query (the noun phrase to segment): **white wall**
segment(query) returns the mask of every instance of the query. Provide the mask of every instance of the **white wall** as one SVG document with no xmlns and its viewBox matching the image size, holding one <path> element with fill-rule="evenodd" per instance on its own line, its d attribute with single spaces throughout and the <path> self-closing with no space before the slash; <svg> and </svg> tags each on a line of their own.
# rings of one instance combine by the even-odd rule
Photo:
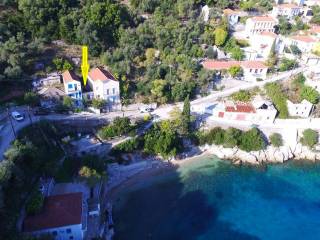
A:
<svg viewBox="0 0 320 240">
<path fill-rule="evenodd" d="M 52 228 L 34 232 L 31 234 L 37 236 L 44 234 L 50 234 L 53 236 L 55 236 L 55 240 L 70 240 L 70 237 L 73 237 L 74 240 L 82 240 L 84 237 L 84 233 L 82 229 L 82 225 L 80 224 L 76 225 L 73 225 L 56 228 Z M 70 233 L 69 231 L 70 229 Z"/>
</svg>

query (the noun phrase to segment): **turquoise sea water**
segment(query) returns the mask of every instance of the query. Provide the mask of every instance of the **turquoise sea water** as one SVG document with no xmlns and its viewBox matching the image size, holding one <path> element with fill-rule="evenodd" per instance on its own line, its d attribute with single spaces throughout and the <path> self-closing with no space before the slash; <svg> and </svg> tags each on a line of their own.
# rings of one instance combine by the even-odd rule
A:
<svg viewBox="0 0 320 240">
<path fill-rule="evenodd" d="M 304 164 L 290 163 L 282 165 L 271 165 L 265 168 L 245 167 L 232 166 L 229 162 L 211 158 L 202 158 L 176 170 L 138 183 L 128 190 L 120 194 L 114 206 L 114 216 L 116 236 L 115 240 L 142 240 L 146 239 L 169 240 L 261 239 L 265 240 L 276 239 L 287 240 L 304 239 L 320 239 L 320 165 L 309 163 Z"/>
</svg>

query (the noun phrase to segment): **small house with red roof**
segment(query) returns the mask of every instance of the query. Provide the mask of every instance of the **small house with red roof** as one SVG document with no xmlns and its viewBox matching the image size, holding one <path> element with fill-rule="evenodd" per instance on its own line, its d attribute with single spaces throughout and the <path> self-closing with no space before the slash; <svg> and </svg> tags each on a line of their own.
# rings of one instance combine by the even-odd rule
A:
<svg viewBox="0 0 320 240">
<path fill-rule="evenodd" d="M 207 60 L 202 63 L 202 64 L 205 69 L 210 70 L 218 71 L 219 72 L 226 71 L 232 67 L 237 66 L 241 67 L 243 70 L 243 76 L 245 81 L 249 81 L 252 82 L 262 79 L 260 80 L 265 80 L 267 77 L 267 73 L 268 67 L 261 61 L 223 61 L 211 60 Z"/>
<path fill-rule="evenodd" d="M 209 119 L 214 119 L 234 121 L 245 121 L 249 122 L 253 124 L 258 123 L 273 123 L 277 114 L 277 111 L 271 102 L 265 101 L 260 101 L 258 100 L 251 103 L 236 102 L 228 101 L 221 102 L 216 105 L 207 107 L 204 113 L 210 114 Z"/>
<path fill-rule="evenodd" d="M 45 198 L 43 207 L 41 211 L 37 214 L 32 216 L 28 216 L 24 219 L 23 226 L 23 231 L 27 234 L 35 236 L 39 236 L 45 234 L 52 235 L 53 239 L 66 240 L 80 240 L 84 239 L 85 233 L 87 229 L 87 207 L 83 198 L 83 194 L 79 192 L 75 193 L 71 193 L 67 194 L 57 195 L 50 196 Z"/>
<path fill-rule="evenodd" d="M 93 96 L 94 98 L 106 100 L 109 106 L 109 107 L 114 108 L 118 105 L 120 104 L 120 88 L 119 83 L 111 72 L 101 67 L 96 67 L 98 68 L 91 69 L 89 73 L 88 74 L 88 83 L 93 92 Z"/>
<path fill-rule="evenodd" d="M 319 42 L 315 36 L 309 35 L 295 35 L 287 38 L 285 42 L 286 42 L 286 46 L 294 45 L 298 47 L 303 53 L 311 53 Z"/>
<path fill-rule="evenodd" d="M 82 92 L 81 81 L 77 75 L 72 71 L 66 70 L 62 75 L 64 87 L 66 95 L 67 95 L 73 99 L 80 101 L 82 101 Z"/>
</svg>

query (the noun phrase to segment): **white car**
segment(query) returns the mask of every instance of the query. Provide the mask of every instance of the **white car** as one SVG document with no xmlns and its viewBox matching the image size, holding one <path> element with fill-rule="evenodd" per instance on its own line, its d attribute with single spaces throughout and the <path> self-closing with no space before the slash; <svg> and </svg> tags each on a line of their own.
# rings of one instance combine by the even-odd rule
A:
<svg viewBox="0 0 320 240">
<path fill-rule="evenodd" d="M 22 115 L 18 112 L 15 111 L 11 113 L 12 118 L 16 120 L 17 121 L 23 121 L 24 120 L 24 116 Z"/>
</svg>

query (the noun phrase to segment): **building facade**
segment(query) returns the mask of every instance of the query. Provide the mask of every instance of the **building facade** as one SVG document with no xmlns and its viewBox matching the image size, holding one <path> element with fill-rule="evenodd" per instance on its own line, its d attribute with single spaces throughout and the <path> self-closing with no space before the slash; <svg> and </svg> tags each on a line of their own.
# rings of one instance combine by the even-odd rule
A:
<svg viewBox="0 0 320 240">
<path fill-rule="evenodd" d="M 100 68 L 95 68 L 90 71 L 88 75 L 88 83 L 91 88 L 93 92 L 93 96 L 94 98 L 106 100 L 109 105 L 109 106 L 113 106 L 121 104 L 120 103 L 120 90 L 119 81 L 117 81 L 115 77 L 108 71 L 104 69 Z"/>
<path fill-rule="evenodd" d="M 251 35 L 258 34 L 264 32 L 273 32 L 275 31 L 275 27 L 278 22 L 276 19 L 270 16 L 258 16 L 254 17 L 247 19 L 245 28 L 245 32 L 248 37 L 253 36 Z"/>
<path fill-rule="evenodd" d="M 292 19 L 297 16 L 299 16 L 302 10 L 303 9 L 299 6 L 295 4 L 289 3 L 285 4 L 275 5 L 273 8 L 272 13 L 271 15 L 275 18 L 279 17 L 280 16 L 286 17 L 288 19 Z"/>
<path fill-rule="evenodd" d="M 82 101 L 82 91 L 81 82 L 79 78 L 71 71 L 65 71 L 62 75 L 64 86 L 65 91 L 66 95 L 67 95 L 73 99 L 77 100 L 78 101 Z"/>
<path fill-rule="evenodd" d="M 208 118 L 214 119 L 217 118 L 232 121 L 246 121 L 250 122 L 254 124 L 265 123 L 273 123 L 277 114 L 277 110 L 275 108 L 272 103 L 268 102 L 258 103 L 253 104 L 249 103 L 235 103 L 230 101 L 226 101 L 217 104 L 213 106 L 206 107 L 205 113 L 212 115 Z"/>
<path fill-rule="evenodd" d="M 287 100 L 288 111 L 290 116 L 305 118 L 309 117 L 311 113 L 313 106 L 313 104 L 308 101 L 304 99 L 301 103 L 292 103 L 291 101 Z"/>
<path fill-rule="evenodd" d="M 52 236 L 56 240 L 80 240 L 84 239 L 87 228 L 87 207 L 85 202 L 83 199 L 82 193 L 73 193 L 58 195 L 50 196 L 45 198 L 44 206 L 40 213 L 35 215 L 26 217 L 23 224 L 23 229 L 25 233 L 30 235 L 37 236 L 47 234 Z"/>
<path fill-rule="evenodd" d="M 203 67 L 208 70 L 214 70 L 220 72 L 225 71 L 225 73 L 229 69 L 234 66 L 238 66 L 242 68 L 243 70 L 243 80 L 253 82 L 259 80 L 264 80 L 267 78 L 267 74 L 268 68 L 262 61 L 224 61 L 208 60 L 204 62 L 203 63 Z"/>
</svg>

